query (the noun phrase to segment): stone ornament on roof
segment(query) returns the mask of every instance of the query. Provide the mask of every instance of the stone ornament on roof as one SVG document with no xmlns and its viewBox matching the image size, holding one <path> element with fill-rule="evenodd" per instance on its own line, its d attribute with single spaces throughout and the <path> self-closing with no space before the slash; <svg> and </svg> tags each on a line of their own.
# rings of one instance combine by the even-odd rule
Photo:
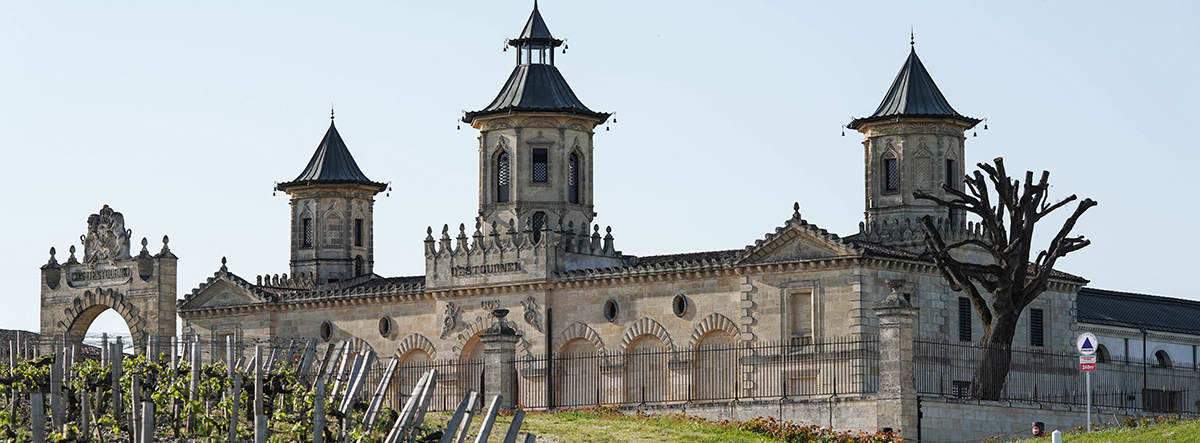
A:
<svg viewBox="0 0 1200 443">
<path fill-rule="evenodd" d="M 84 250 L 83 264 L 91 266 L 101 263 L 114 264 L 116 261 L 130 259 L 130 244 L 131 230 L 125 228 L 124 219 L 122 214 L 111 209 L 107 204 L 98 213 L 90 215 L 88 219 L 88 232 L 80 237 Z"/>
</svg>

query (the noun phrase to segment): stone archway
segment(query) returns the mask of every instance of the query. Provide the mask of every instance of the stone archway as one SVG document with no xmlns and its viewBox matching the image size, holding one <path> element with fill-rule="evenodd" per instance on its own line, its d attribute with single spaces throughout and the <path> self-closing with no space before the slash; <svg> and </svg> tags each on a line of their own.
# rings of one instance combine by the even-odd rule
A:
<svg viewBox="0 0 1200 443">
<path fill-rule="evenodd" d="M 111 309 L 120 314 L 127 326 L 134 341 L 134 345 L 140 347 L 144 346 L 143 340 L 147 322 L 140 314 L 140 310 L 132 303 L 126 299 L 124 295 L 113 289 L 99 289 L 95 291 L 86 290 L 82 295 L 75 297 L 63 311 L 64 319 L 57 325 L 59 329 L 67 333 L 68 341 L 75 343 L 82 342 L 86 333 L 94 320 L 106 310 Z"/>
<path fill-rule="evenodd" d="M 66 335 L 67 340 L 77 344 L 82 342 L 89 326 L 104 311 L 112 309 L 121 315 L 130 331 L 137 353 L 145 352 L 148 338 L 160 337 L 159 347 L 176 335 L 176 280 L 177 258 L 168 247 L 169 239 L 164 235 L 161 251 L 153 255 L 149 252 L 147 239 L 141 239 L 141 251 L 135 257 L 129 253 L 132 230 L 126 229 L 123 215 L 105 205 L 98 213 L 88 217 L 88 232 L 80 237 L 84 249 L 82 261 L 76 258 L 76 247 L 71 245 L 68 259 L 60 264 L 55 257 L 56 249 L 51 247 L 49 261 L 41 267 L 41 298 L 40 331 L 44 339 L 44 350 L 48 351 Z"/>
</svg>

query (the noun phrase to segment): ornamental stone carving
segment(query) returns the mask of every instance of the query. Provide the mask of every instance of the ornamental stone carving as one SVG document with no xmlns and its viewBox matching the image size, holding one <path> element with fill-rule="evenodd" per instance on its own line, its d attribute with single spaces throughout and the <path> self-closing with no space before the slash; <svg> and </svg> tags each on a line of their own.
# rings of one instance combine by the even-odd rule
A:
<svg viewBox="0 0 1200 443">
<path fill-rule="evenodd" d="M 521 302 L 524 308 L 524 312 L 523 317 L 525 322 L 535 328 L 539 332 L 544 332 L 542 325 L 542 315 L 540 311 L 540 307 L 535 297 L 531 295 L 525 300 Z"/>
<path fill-rule="evenodd" d="M 463 308 L 458 306 L 451 302 L 447 302 L 444 314 L 442 331 L 439 337 L 444 340 L 457 328 L 459 322 L 459 318 L 463 312 Z"/>
<path fill-rule="evenodd" d="M 101 263 L 113 264 L 117 261 L 131 258 L 130 253 L 130 244 L 131 230 L 125 228 L 124 218 L 121 213 L 113 211 L 107 204 L 98 213 L 90 215 L 88 219 L 88 233 L 79 237 L 84 247 L 84 254 L 83 263 L 92 266 Z"/>
</svg>

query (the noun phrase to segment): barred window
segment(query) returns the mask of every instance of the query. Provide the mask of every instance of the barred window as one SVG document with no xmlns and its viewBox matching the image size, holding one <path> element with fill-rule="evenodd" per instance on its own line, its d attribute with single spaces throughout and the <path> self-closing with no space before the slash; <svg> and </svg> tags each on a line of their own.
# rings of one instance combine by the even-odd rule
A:
<svg viewBox="0 0 1200 443">
<path fill-rule="evenodd" d="M 510 180 L 510 161 L 508 152 L 501 152 L 498 157 L 497 162 L 497 202 L 505 202 L 509 201 Z"/>
<path fill-rule="evenodd" d="M 365 275 L 366 270 L 365 263 L 365 259 L 360 255 L 356 256 L 354 260 L 355 274 L 357 276 Z"/>
<path fill-rule="evenodd" d="M 896 191 L 899 187 L 899 174 L 897 160 L 894 158 L 886 158 L 884 161 L 884 170 L 885 174 L 884 191 Z"/>
<path fill-rule="evenodd" d="M 949 188 L 953 189 L 957 189 L 957 183 L 961 181 L 961 177 L 958 177 L 955 167 L 955 161 L 952 159 L 945 159 L 945 165 L 946 183 Z"/>
<path fill-rule="evenodd" d="M 972 318 L 971 314 L 972 308 L 970 301 L 967 297 L 959 297 L 958 304 L 958 316 L 959 326 L 958 330 L 959 340 L 969 342 L 973 340 L 972 333 Z"/>
<path fill-rule="evenodd" d="M 952 383 L 952 395 L 957 398 L 966 398 L 968 395 L 971 383 L 970 381 L 965 381 L 954 380 Z"/>
<path fill-rule="evenodd" d="M 1044 345 L 1044 311 L 1041 309 L 1030 309 L 1030 346 L 1043 347 Z"/>
<path fill-rule="evenodd" d="M 533 149 L 532 158 L 532 178 L 533 182 L 543 183 L 548 182 L 548 150 L 544 148 Z"/>
<path fill-rule="evenodd" d="M 924 190 L 933 190 L 935 181 L 931 158 L 924 156 L 916 158 L 915 166 L 915 175 L 917 180 L 918 188 Z"/>
<path fill-rule="evenodd" d="M 364 245 L 363 234 L 363 218 L 355 218 L 353 228 L 354 246 L 360 247 Z"/>
<path fill-rule="evenodd" d="M 311 247 L 313 244 L 313 229 L 312 218 L 303 218 L 302 221 L 302 246 L 307 247 Z"/>
<path fill-rule="evenodd" d="M 533 238 L 535 243 L 540 242 L 542 229 L 545 227 L 546 219 L 546 214 L 543 212 L 537 212 L 533 214 L 531 222 L 532 226 L 531 226 L 533 233 Z"/>
<path fill-rule="evenodd" d="M 579 188 L 578 184 L 579 180 L 579 160 L 577 154 L 571 153 L 568 165 L 568 198 L 570 203 L 579 203 Z"/>
</svg>

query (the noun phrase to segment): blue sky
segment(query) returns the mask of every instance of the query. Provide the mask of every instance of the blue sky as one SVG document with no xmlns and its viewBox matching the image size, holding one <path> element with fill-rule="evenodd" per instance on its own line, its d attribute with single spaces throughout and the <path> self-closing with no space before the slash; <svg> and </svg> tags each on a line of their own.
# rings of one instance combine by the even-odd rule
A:
<svg viewBox="0 0 1200 443">
<path fill-rule="evenodd" d="M 882 2 L 861 3 L 618 1 L 540 3 L 553 35 L 568 39 L 569 50 L 556 63 L 581 99 L 596 111 L 616 111 L 618 123 L 596 134 L 596 222 L 612 226 L 619 250 L 638 255 L 741 248 L 782 224 L 798 201 L 807 220 L 844 236 L 855 233 L 864 208 L 861 135 L 841 133 L 840 126 L 875 109 L 909 50 L 909 27 L 915 28 L 917 52 L 952 105 L 962 114 L 988 118 L 989 128 L 967 142 L 969 164 L 1004 156 L 1010 170 L 1050 170 L 1053 196 L 1079 195 L 1099 201 L 1075 229 L 1095 243 L 1061 261 L 1060 269 L 1090 278 L 1094 287 L 1200 299 L 1189 278 L 1199 246 L 1193 191 L 1200 155 L 1190 136 L 1199 121 L 1200 6 L 1187 2 Z M 52 245 L 64 253 L 86 229 L 86 218 L 106 204 L 123 213 L 136 241 L 148 236 L 154 250 L 165 233 L 179 259 L 180 297 L 213 273 L 227 255 L 231 271 L 244 276 L 287 272 L 288 199 L 271 188 L 298 175 L 327 128 L 330 103 L 337 108 L 338 128 L 366 175 L 395 189 L 376 203 L 376 271 L 385 276 L 423 274 L 422 240 L 426 226 L 470 222 L 477 209 L 477 132 L 455 126 L 462 111 L 482 108 L 495 96 L 512 67 L 512 53 L 501 51 L 505 39 L 517 36 L 532 6 L 527 1 L 447 2 L 0 2 L 0 133 L 6 173 L 0 175 L 0 196 L 9 209 L 0 224 L 9 237 L 0 260 L 0 289 L 9 308 L 0 311 L 0 328 L 38 329 L 38 271 Z M 107 315 L 92 330 L 124 327 Z M 1043 243 L 1059 226 L 1042 226 Z"/>
</svg>

